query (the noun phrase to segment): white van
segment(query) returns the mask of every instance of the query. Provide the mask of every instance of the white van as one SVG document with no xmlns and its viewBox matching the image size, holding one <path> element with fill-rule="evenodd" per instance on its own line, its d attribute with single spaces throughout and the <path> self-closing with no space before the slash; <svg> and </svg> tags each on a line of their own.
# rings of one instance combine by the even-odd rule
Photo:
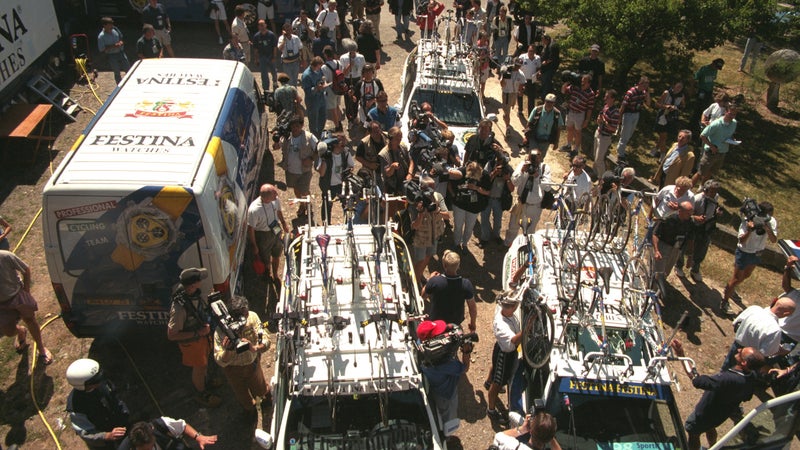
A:
<svg viewBox="0 0 800 450">
<path fill-rule="evenodd" d="M 210 274 L 202 290 L 237 291 L 246 240 L 246 213 L 249 201 L 259 192 L 257 184 L 264 146 L 261 117 L 263 106 L 252 74 L 241 62 L 194 59 L 154 59 L 137 62 L 81 135 L 45 187 L 43 194 L 43 235 L 48 268 L 66 325 L 77 336 L 94 336 L 127 330 L 163 332 L 168 321 L 171 292 L 184 267 L 206 267 Z"/>
</svg>

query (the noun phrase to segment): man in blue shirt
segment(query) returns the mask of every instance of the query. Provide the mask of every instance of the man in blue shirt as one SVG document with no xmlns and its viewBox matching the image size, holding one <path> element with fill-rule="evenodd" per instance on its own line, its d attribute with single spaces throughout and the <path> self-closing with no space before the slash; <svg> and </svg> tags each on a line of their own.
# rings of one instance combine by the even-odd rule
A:
<svg viewBox="0 0 800 450">
<path fill-rule="evenodd" d="M 130 67 L 124 48 L 123 34 L 114 24 L 113 20 L 109 17 L 102 17 L 101 22 L 103 29 L 98 36 L 98 48 L 100 52 L 107 55 L 109 64 L 114 74 L 114 77 L 117 84 L 121 83 L 121 71 L 127 72 Z"/>
<path fill-rule="evenodd" d="M 175 56 L 171 44 L 171 23 L 165 7 L 156 0 L 149 0 L 149 2 L 142 10 L 142 19 L 143 23 L 152 25 L 157 39 L 163 46 L 170 58 Z"/>
<path fill-rule="evenodd" d="M 541 159 L 544 159 L 551 144 L 557 146 L 560 135 L 560 131 L 564 126 L 564 119 L 559 109 L 555 107 L 556 96 L 550 93 L 545 96 L 545 100 L 544 104 L 534 108 L 528 118 L 528 122 L 525 132 L 525 136 L 523 140 L 523 145 L 530 149 L 536 149 L 540 151 Z"/>
<path fill-rule="evenodd" d="M 265 19 L 258 20 L 258 32 L 253 35 L 252 42 L 257 51 L 261 78 L 262 88 L 265 92 L 277 87 L 277 71 L 274 61 L 277 56 L 277 38 L 273 32 L 269 30 Z M 272 74 L 272 86 L 270 86 L 269 80 L 269 74 Z"/>
<path fill-rule="evenodd" d="M 732 104 L 722 117 L 715 120 L 702 130 L 700 138 L 703 143 L 703 153 L 700 160 L 699 169 L 692 179 L 693 185 L 704 182 L 714 177 L 723 164 L 730 147 L 729 142 L 732 138 L 737 126 L 736 116 L 738 112 L 738 107 Z"/>
<path fill-rule="evenodd" d="M 311 62 L 310 66 L 303 72 L 301 79 L 302 86 L 305 94 L 305 99 L 310 132 L 319 138 L 325 126 L 326 118 L 325 89 L 331 84 L 324 79 L 321 68 L 324 62 L 321 57 L 314 57 Z"/>
<path fill-rule="evenodd" d="M 386 132 L 391 128 L 397 125 L 399 118 L 399 114 L 396 108 L 388 105 L 388 94 L 384 91 L 379 91 L 376 97 L 377 106 L 373 107 L 368 113 L 369 120 L 378 122 L 381 126 L 382 131 Z"/>
</svg>

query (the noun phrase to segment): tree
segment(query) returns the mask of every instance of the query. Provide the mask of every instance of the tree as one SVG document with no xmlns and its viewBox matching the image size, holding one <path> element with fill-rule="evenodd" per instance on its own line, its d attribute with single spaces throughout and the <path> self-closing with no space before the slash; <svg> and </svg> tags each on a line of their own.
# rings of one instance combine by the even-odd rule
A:
<svg viewBox="0 0 800 450">
<path fill-rule="evenodd" d="M 657 71 L 688 71 L 694 52 L 713 48 L 732 38 L 745 36 L 747 30 L 770 19 L 776 5 L 775 0 L 577 0 L 563 2 L 548 2 L 537 0 L 530 0 L 523 5 L 548 18 L 561 18 L 571 31 L 564 43 L 577 48 L 584 48 L 593 43 L 597 43 L 602 47 L 606 58 L 613 62 L 613 84 L 619 87 L 627 87 L 627 75 L 637 63 L 644 61 Z"/>
</svg>

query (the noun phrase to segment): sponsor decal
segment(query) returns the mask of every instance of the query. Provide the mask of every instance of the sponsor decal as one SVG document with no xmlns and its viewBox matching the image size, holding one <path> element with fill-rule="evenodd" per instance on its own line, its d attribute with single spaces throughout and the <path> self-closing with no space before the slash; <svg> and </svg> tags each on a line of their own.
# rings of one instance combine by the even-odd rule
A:
<svg viewBox="0 0 800 450">
<path fill-rule="evenodd" d="M 46 0 L 17 0 L 0 2 L 0 90 L 5 89 L 9 84 L 26 71 L 33 62 L 58 40 L 59 36 L 58 21 L 55 15 L 52 1 Z"/>
<path fill-rule="evenodd" d="M 161 99 L 156 101 L 148 100 L 141 101 L 135 105 L 135 109 L 133 113 L 125 114 L 125 117 L 145 117 L 166 118 L 170 117 L 182 119 L 187 118 L 192 118 L 193 116 L 189 114 L 194 107 L 193 103 L 189 102 L 178 102 L 172 99 Z"/>
<path fill-rule="evenodd" d="M 109 201 L 81 206 L 60 210 L 56 210 L 54 213 L 57 219 L 62 219 L 87 214 L 104 211 L 116 208 L 117 203 L 114 199 Z"/>
<path fill-rule="evenodd" d="M 657 384 L 625 383 L 621 383 L 611 380 L 583 380 L 572 378 L 565 378 L 561 380 L 559 391 L 562 393 L 570 393 L 591 395 L 614 396 L 656 399 L 665 399 L 671 396 L 668 390 Z"/>
</svg>

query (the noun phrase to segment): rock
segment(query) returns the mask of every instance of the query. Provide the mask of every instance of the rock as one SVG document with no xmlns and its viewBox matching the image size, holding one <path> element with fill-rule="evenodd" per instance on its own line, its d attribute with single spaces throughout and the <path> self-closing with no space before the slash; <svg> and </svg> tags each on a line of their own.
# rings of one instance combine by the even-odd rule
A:
<svg viewBox="0 0 800 450">
<path fill-rule="evenodd" d="M 765 73 L 770 81 L 767 92 L 767 108 L 773 111 L 777 111 L 779 102 L 780 84 L 790 82 L 800 75 L 800 54 L 793 50 L 787 49 L 781 49 L 771 54 L 767 59 L 765 66 Z"/>
</svg>

